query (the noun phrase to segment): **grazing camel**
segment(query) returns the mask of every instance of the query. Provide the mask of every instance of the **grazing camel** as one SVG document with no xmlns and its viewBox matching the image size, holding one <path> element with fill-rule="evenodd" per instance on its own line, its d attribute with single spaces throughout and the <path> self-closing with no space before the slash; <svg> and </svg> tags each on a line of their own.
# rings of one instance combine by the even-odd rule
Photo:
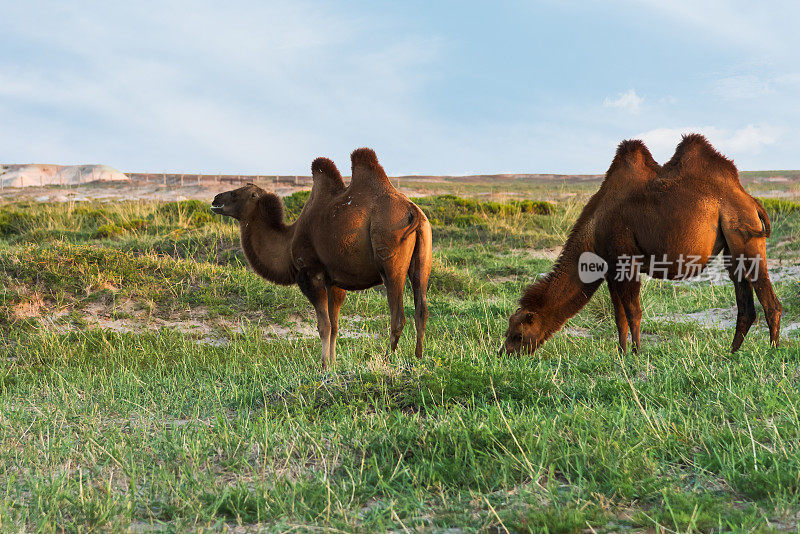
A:
<svg viewBox="0 0 800 534">
<path fill-rule="evenodd" d="M 411 281 L 415 304 L 416 356 L 420 358 L 428 314 L 426 297 L 432 259 L 431 223 L 419 208 L 391 185 L 373 150 L 361 147 L 351 154 L 352 182 L 346 187 L 335 164 L 327 158 L 317 158 L 312 164 L 313 187 L 310 196 L 295 223 L 285 224 L 283 206 L 279 197 L 252 184 L 215 196 L 211 208 L 216 213 L 239 220 L 243 252 L 254 271 L 268 280 L 283 285 L 297 284 L 315 308 L 322 347 L 321 354 L 323 369 L 335 363 L 339 313 L 348 290 L 359 290 L 385 284 L 391 317 L 390 339 L 386 354 L 396 349 L 405 321 L 402 296 L 406 277 Z"/>
<path fill-rule="evenodd" d="M 625 352 L 629 327 L 634 351 L 639 348 L 641 315 L 639 272 L 661 279 L 682 279 L 699 274 L 710 258 L 722 252 L 727 260 L 726 268 L 734 285 L 738 312 L 731 352 L 737 351 L 756 317 L 753 288 L 764 309 L 772 346 L 778 346 L 782 307 L 773 290 L 768 274 L 765 245 L 771 230 L 768 216 L 762 205 L 742 188 L 734 163 L 718 153 L 701 134 L 684 135 L 671 160 L 662 167 L 655 162 L 646 146 L 639 139 L 622 142 L 599 190 L 588 202 L 571 231 L 564 247 L 551 272 L 524 290 L 518 311 L 511 315 L 502 352 L 534 351 L 585 305 L 603 281 L 607 281 L 615 315 L 620 350 Z"/>
</svg>

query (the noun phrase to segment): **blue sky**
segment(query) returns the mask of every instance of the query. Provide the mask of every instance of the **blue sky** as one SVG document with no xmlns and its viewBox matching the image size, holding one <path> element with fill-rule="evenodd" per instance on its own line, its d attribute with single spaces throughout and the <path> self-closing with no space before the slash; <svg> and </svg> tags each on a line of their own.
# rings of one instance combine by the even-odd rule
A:
<svg viewBox="0 0 800 534">
<path fill-rule="evenodd" d="M 349 170 L 349 152 L 357 146 L 373 146 L 390 174 L 555 173 L 600 173 L 608 167 L 616 144 L 623 138 L 643 137 L 659 162 L 668 159 L 682 132 L 701 131 L 744 170 L 800 168 L 800 4 L 794 2 L 759 3 L 739 1 L 663 1 L 413 2 L 16 2 L 0 1 L 0 163 L 104 163 L 126 171 L 218 172 L 307 174 L 311 160 L 320 154 L 332 157 L 346 174 Z"/>
</svg>

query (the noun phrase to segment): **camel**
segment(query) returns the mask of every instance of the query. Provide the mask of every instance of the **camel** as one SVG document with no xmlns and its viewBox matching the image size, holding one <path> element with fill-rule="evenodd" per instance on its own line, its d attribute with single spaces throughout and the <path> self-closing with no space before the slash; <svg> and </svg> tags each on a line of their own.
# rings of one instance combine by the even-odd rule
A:
<svg viewBox="0 0 800 534">
<path fill-rule="evenodd" d="M 296 284 L 315 308 L 320 339 L 322 343 L 321 358 L 323 369 L 335 364 L 340 310 L 347 292 L 385 284 L 391 317 L 390 338 L 386 353 L 395 352 L 405 321 L 402 295 L 407 276 L 411 281 L 415 307 L 416 344 L 415 355 L 421 357 L 425 330 L 428 317 L 427 291 L 432 259 L 431 226 L 422 210 L 392 186 L 372 149 L 360 148 L 351 153 L 352 179 L 347 188 L 335 164 L 327 158 L 316 158 L 312 164 L 313 185 L 309 199 L 293 224 L 285 223 L 283 205 L 279 197 L 252 184 L 215 196 L 211 208 L 214 213 L 235 218 L 240 222 L 241 245 L 248 262 L 255 272 L 267 280 L 284 285 Z"/>
<path fill-rule="evenodd" d="M 628 140 L 621 143 L 598 191 L 587 203 L 570 233 L 564 247 L 551 272 L 525 289 L 518 308 L 510 317 L 501 353 L 533 352 L 584 307 L 605 279 L 608 285 L 619 337 L 619 351 L 626 352 L 629 329 L 634 352 L 639 349 L 641 316 L 639 272 L 660 279 L 683 279 L 698 274 L 712 257 L 721 252 L 730 260 L 726 268 L 734 285 L 738 311 L 731 352 L 738 350 L 756 318 L 753 289 L 764 309 L 772 346 L 778 346 L 782 307 L 772 288 L 766 262 L 766 239 L 771 231 L 769 218 L 763 206 L 743 189 L 733 162 L 717 152 L 702 134 L 690 134 L 683 137 L 670 161 L 659 167 L 642 141 Z"/>
</svg>

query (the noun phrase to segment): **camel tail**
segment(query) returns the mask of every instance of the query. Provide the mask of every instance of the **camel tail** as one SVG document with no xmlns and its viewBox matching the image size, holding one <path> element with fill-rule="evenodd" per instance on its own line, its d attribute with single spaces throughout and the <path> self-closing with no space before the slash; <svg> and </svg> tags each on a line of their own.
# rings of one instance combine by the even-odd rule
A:
<svg viewBox="0 0 800 534">
<path fill-rule="evenodd" d="M 427 287 L 427 280 L 430 270 L 430 264 L 432 257 L 432 236 L 430 226 L 425 219 L 421 218 L 415 228 L 416 236 L 414 255 L 420 263 L 420 267 L 427 272 L 424 279 L 425 283 L 425 287 Z"/>
<path fill-rule="evenodd" d="M 417 231 L 419 228 L 424 215 L 421 211 L 416 205 L 412 204 L 413 208 L 410 210 L 409 215 L 410 220 L 409 225 L 406 229 L 400 241 L 403 241 L 413 233 Z"/>
<path fill-rule="evenodd" d="M 758 216 L 762 223 L 763 229 L 763 237 L 770 237 L 771 233 L 771 224 L 767 213 L 764 207 L 758 200 L 754 198 L 756 204 L 756 208 L 758 212 Z"/>
</svg>

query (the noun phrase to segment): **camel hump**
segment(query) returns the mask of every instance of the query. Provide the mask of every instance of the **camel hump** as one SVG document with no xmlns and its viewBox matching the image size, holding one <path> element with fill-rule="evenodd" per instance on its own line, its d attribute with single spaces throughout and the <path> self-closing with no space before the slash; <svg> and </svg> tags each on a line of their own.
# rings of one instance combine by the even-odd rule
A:
<svg viewBox="0 0 800 534">
<path fill-rule="evenodd" d="M 645 143 L 638 139 L 631 139 L 629 140 L 623 140 L 619 145 L 617 151 L 617 156 L 637 166 L 642 165 L 649 167 L 659 167 Z"/>
<path fill-rule="evenodd" d="M 636 139 L 624 140 L 619 144 L 613 161 L 607 173 L 607 177 L 615 171 L 625 169 L 639 173 L 643 173 L 642 176 L 648 176 L 650 172 L 657 172 L 660 167 L 643 141 Z"/>
<path fill-rule="evenodd" d="M 352 183 L 356 185 L 378 184 L 391 185 L 383 168 L 380 164 L 374 149 L 364 147 L 354 150 L 351 154 L 352 178 Z"/>
<path fill-rule="evenodd" d="M 665 167 L 676 169 L 684 173 L 691 174 L 695 173 L 708 175 L 709 169 L 713 174 L 732 177 L 738 181 L 738 171 L 734 163 L 715 149 L 705 136 L 697 133 L 683 134 L 681 142 L 677 145 L 675 153 Z"/>
<path fill-rule="evenodd" d="M 338 169 L 334 162 L 328 158 L 324 157 L 317 157 L 312 163 L 311 167 L 312 177 L 315 178 L 319 176 L 324 178 L 332 185 L 344 187 L 344 182 Z"/>
</svg>

